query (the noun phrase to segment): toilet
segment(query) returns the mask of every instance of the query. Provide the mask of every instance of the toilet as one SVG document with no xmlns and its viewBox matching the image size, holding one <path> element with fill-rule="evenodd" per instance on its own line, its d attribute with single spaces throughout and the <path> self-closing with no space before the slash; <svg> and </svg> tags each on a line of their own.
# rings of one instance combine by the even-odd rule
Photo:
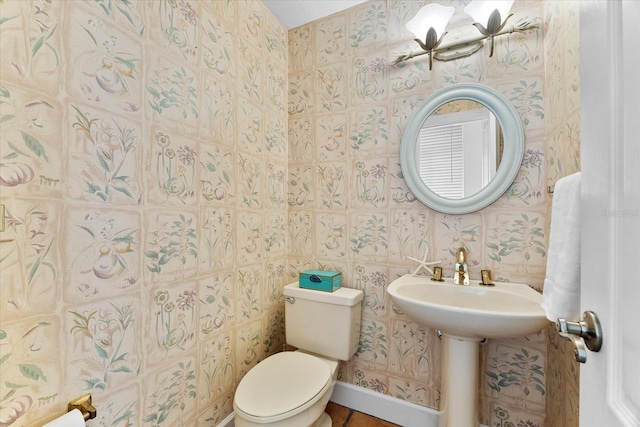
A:
<svg viewBox="0 0 640 427">
<path fill-rule="evenodd" d="M 333 292 L 327 292 L 300 288 L 296 282 L 284 287 L 285 305 L 285 326 L 287 343 L 299 350 L 281 352 L 268 357 L 250 370 L 239 383 L 234 397 L 235 427 L 267 426 L 290 427 L 331 427 L 331 420 L 325 410 L 337 378 L 339 360 L 347 361 L 354 355 L 358 347 L 360 331 L 362 291 L 348 288 L 340 288 Z"/>
</svg>

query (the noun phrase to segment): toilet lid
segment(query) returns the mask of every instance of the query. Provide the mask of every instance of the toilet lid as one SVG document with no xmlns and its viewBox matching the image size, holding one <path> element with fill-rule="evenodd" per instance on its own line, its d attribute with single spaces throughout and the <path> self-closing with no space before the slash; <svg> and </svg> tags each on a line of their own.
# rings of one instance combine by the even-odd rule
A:
<svg viewBox="0 0 640 427">
<path fill-rule="evenodd" d="M 313 356 L 304 353 L 288 351 L 275 354 L 262 361 L 248 372 L 241 381 L 235 393 L 235 406 L 246 414 L 256 417 L 263 418 L 272 417 L 292 411 L 310 401 L 323 390 L 326 384 L 331 381 L 331 371 L 328 364 Z"/>
</svg>

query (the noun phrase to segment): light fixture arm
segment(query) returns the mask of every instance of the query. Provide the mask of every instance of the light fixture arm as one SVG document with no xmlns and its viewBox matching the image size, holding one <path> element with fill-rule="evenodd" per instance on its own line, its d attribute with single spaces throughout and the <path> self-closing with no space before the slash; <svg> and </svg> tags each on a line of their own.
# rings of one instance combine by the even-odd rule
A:
<svg viewBox="0 0 640 427">
<path fill-rule="evenodd" d="M 494 39 L 497 34 L 504 28 L 508 20 L 514 14 L 510 14 L 505 18 L 504 22 L 502 22 L 500 14 L 496 8 L 491 14 L 488 20 L 486 29 L 482 24 L 476 22 L 472 24 L 489 40 L 490 50 L 489 57 L 492 57 L 494 52 Z"/>
<path fill-rule="evenodd" d="M 497 32 L 492 35 L 483 31 L 488 31 L 482 25 L 475 23 L 476 26 L 481 33 L 481 35 L 453 43 L 449 44 L 442 44 L 443 34 L 435 47 L 429 50 L 423 48 L 423 42 L 417 42 L 424 51 L 413 52 L 398 56 L 392 63 L 394 66 L 400 64 L 419 56 L 429 54 L 430 58 L 430 66 L 433 58 L 443 61 L 447 61 L 457 59 L 471 55 L 480 49 L 479 43 L 490 37 L 490 43 L 491 55 L 493 52 L 493 39 L 500 36 L 517 32 L 522 32 L 538 28 L 538 25 L 526 20 L 522 20 L 511 26 L 506 26 L 506 19 L 505 23 L 497 29 Z M 460 49 L 476 45 L 472 50 L 460 51 Z M 511 16 L 510 14 L 507 19 Z"/>
<path fill-rule="evenodd" d="M 438 38 L 435 30 L 432 26 L 426 34 L 424 43 L 419 39 L 416 38 L 414 39 L 427 54 L 429 54 L 429 70 L 432 70 L 432 66 L 434 51 L 441 43 L 443 39 L 447 32 L 445 32 Z"/>
</svg>

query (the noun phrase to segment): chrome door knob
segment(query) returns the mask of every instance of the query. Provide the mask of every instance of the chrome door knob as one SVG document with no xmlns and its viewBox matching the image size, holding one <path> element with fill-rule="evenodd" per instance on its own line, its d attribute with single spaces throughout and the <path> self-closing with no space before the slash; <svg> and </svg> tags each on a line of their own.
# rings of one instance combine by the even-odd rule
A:
<svg viewBox="0 0 640 427">
<path fill-rule="evenodd" d="M 603 339 L 601 326 L 597 316 L 593 311 L 584 311 L 581 322 L 572 322 L 565 319 L 558 319 L 556 323 L 556 328 L 560 336 L 564 339 L 572 341 L 574 345 L 574 358 L 581 363 L 586 363 L 586 348 L 597 353 L 601 348 Z"/>
</svg>

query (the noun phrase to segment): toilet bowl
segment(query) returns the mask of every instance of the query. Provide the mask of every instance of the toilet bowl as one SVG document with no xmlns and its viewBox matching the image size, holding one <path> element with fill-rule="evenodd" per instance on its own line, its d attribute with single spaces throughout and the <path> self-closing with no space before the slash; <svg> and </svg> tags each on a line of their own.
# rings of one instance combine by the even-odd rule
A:
<svg viewBox="0 0 640 427">
<path fill-rule="evenodd" d="M 234 399 L 235 426 L 240 427 L 331 427 L 331 419 L 324 411 L 333 391 L 337 376 L 339 360 L 347 361 L 356 353 L 359 341 L 363 292 L 355 289 L 343 288 L 328 292 L 300 288 L 296 282 L 284 287 L 285 305 L 285 330 L 287 343 L 299 350 L 274 354 L 256 365 L 244 376 L 237 387 Z"/>
<path fill-rule="evenodd" d="M 331 419 L 324 411 L 331 395 L 337 378 L 338 362 L 299 351 L 289 351 L 275 354 L 264 360 L 248 372 L 239 384 L 235 394 L 234 405 L 236 427 L 270 426 L 287 427 L 331 427 Z"/>
</svg>

